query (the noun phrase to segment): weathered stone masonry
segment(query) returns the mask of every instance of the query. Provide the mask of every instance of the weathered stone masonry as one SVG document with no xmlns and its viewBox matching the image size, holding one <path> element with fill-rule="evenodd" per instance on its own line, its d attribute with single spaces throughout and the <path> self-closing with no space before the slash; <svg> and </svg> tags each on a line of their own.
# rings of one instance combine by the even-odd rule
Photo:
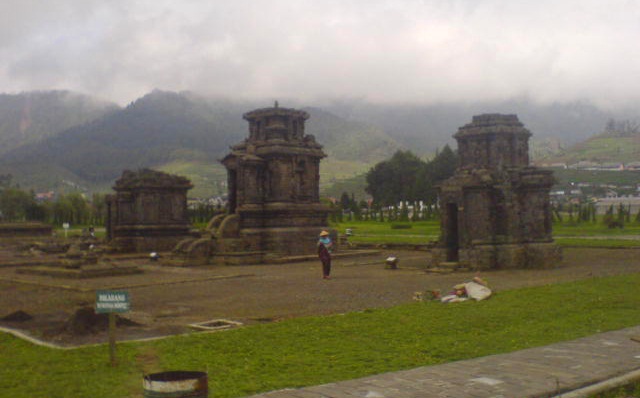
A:
<svg viewBox="0 0 640 398">
<path fill-rule="evenodd" d="M 319 202 L 319 174 L 320 160 L 326 156 L 312 135 L 305 135 L 304 127 L 309 115 L 304 111 L 278 107 L 277 103 L 273 108 L 258 109 L 242 115 L 249 123 L 249 137 L 243 142 L 232 147 L 232 151 L 222 161 L 228 172 L 230 213 L 238 215 L 238 235 L 246 242 L 248 250 L 262 251 L 287 254 L 309 254 L 315 251 L 318 234 L 322 228 L 327 228 L 328 208 Z"/>
<path fill-rule="evenodd" d="M 170 250 L 180 241 L 189 236 L 190 223 L 187 211 L 187 191 L 192 188 L 191 182 L 186 178 L 148 169 L 144 169 L 136 172 L 126 170 L 116 182 L 113 188 L 117 194 L 107 196 L 107 237 L 114 250 L 126 252 L 162 251 Z"/>
<path fill-rule="evenodd" d="M 529 166 L 528 141 L 531 134 L 519 121 L 516 115 L 485 114 L 473 117 L 473 122 L 460 128 L 454 136 L 458 143 L 460 163 L 456 174 L 440 186 L 440 204 L 442 209 L 441 236 L 438 246 L 433 252 L 434 265 L 444 262 L 456 262 L 475 269 L 546 267 L 557 265 L 561 257 L 560 249 L 553 243 L 549 199 L 549 192 L 554 180 L 551 172 Z"/>
</svg>

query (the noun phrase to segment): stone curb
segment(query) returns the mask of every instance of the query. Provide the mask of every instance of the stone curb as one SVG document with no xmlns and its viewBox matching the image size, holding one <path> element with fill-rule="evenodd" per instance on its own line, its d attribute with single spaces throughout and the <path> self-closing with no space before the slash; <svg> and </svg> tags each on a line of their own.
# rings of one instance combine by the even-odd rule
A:
<svg viewBox="0 0 640 398">
<path fill-rule="evenodd" d="M 596 394 L 608 391 L 631 383 L 640 379 L 640 369 L 639 369 L 623 375 L 606 380 L 575 390 L 552 397 L 553 398 L 585 398 L 590 397 Z"/>
</svg>

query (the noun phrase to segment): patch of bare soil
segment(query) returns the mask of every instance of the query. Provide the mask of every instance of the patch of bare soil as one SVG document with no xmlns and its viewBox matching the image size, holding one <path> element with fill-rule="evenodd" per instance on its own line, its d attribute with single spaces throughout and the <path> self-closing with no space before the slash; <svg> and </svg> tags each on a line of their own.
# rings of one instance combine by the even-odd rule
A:
<svg viewBox="0 0 640 398">
<path fill-rule="evenodd" d="M 377 255 L 336 259 L 333 264 L 332 279 L 323 281 L 319 261 L 273 265 L 231 266 L 212 266 L 188 268 L 167 267 L 151 263 L 147 259 L 111 260 L 137 265 L 144 270 L 144 274 L 75 280 L 16 274 L 17 266 L 0 266 L 0 318 L 21 311 L 33 318 L 0 320 L 0 325 L 23 331 L 30 335 L 63 345 L 76 345 L 107 342 L 106 321 L 92 312 L 96 289 L 127 289 L 130 295 L 132 311 L 122 315 L 117 332 L 119 341 L 191 332 L 189 324 L 219 319 L 225 319 L 248 324 L 271 322 L 293 317 L 341 313 L 396 305 L 412 301 L 414 292 L 435 289 L 449 290 L 454 284 L 471 280 L 476 274 L 488 281 L 492 289 L 496 291 L 604 276 L 640 272 L 640 251 L 632 249 L 566 249 L 562 263 L 555 268 L 542 270 L 502 270 L 478 273 L 432 274 L 424 272 L 429 253 L 417 251 L 382 252 Z M 385 269 L 385 259 L 390 255 L 398 256 L 398 270 Z M 153 368 L 153 352 L 139 360 Z"/>
</svg>

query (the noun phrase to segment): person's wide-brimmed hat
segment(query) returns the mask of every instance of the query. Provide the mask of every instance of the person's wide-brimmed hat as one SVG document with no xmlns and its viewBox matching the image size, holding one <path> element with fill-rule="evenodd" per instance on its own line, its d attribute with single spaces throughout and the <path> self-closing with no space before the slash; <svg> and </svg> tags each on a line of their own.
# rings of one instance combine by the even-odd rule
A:
<svg viewBox="0 0 640 398">
<path fill-rule="evenodd" d="M 324 230 L 318 235 L 321 236 L 328 236 L 330 235 L 328 231 Z"/>
</svg>

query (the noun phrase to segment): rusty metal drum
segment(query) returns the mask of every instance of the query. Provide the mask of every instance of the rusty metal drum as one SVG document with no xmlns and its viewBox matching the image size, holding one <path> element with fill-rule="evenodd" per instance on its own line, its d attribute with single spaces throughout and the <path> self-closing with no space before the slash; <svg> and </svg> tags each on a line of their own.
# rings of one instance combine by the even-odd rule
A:
<svg viewBox="0 0 640 398">
<path fill-rule="evenodd" d="M 144 394 L 144 398 L 208 398 L 208 380 L 206 372 L 192 371 L 167 371 L 145 375 L 143 380 Z"/>
</svg>

